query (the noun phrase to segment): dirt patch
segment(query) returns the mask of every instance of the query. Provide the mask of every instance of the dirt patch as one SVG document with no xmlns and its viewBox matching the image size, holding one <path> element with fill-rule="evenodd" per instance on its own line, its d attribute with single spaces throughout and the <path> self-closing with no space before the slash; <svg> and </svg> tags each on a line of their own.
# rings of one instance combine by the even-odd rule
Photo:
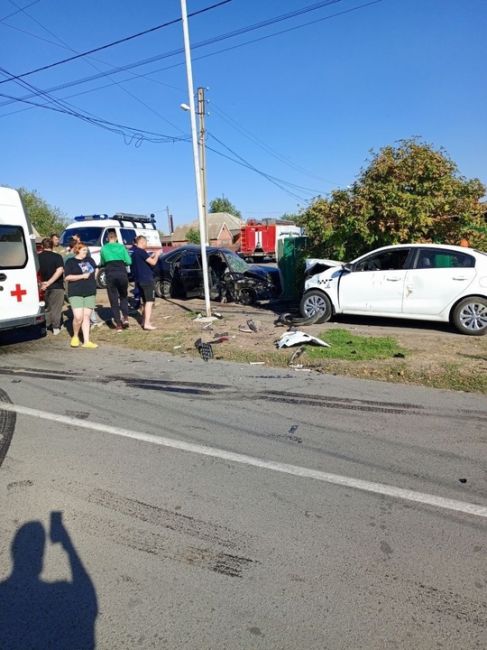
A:
<svg viewBox="0 0 487 650">
<path fill-rule="evenodd" d="M 448 325 L 383 319 L 347 318 L 320 325 L 316 325 L 300 328 L 308 333 L 326 340 L 329 330 L 340 328 L 358 336 L 379 337 L 393 337 L 404 354 L 368 361 L 316 358 L 305 350 L 295 364 L 301 366 L 291 371 L 304 371 L 308 370 L 382 380 L 426 385 L 434 387 L 487 393 L 487 337 L 470 337 L 457 334 Z M 208 327 L 194 320 L 198 313 L 204 313 L 204 301 L 196 299 L 186 300 L 156 300 L 153 321 L 157 328 L 153 333 L 143 331 L 137 321 L 137 314 L 131 314 L 129 330 L 118 333 L 106 325 L 94 330 L 92 339 L 101 344 L 105 342 L 135 349 L 165 351 L 178 356 L 200 356 L 194 342 L 200 337 L 204 343 L 223 337 L 229 337 L 225 342 L 212 344 L 215 358 L 244 363 L 262 363 L 269 366 L 286 367 L 297 348 L 277 350 L 274 343 L 287 329 L 273 325 L 276 317 L 286 309 L 284 305 L 248 307 L 233 303 L 227 304 L 212 303 L 212 309 L 222 314 L 223 318 L 215 321 Z M 100 316 L 108 322 L 111 316 L 105 292 L 99 291 L 97 298 Z M 256 326 L 257 332 L 247 326 L 250 318 Z"/>
</svg>

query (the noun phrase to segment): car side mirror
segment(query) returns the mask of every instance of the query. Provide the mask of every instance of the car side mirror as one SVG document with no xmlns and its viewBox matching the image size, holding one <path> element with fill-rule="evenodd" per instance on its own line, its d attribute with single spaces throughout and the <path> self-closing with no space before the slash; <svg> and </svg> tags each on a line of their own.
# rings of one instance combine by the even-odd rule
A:
<svg viewBox="0 0 487 650">
<path fill-rule="evenodd" d="M 353 271 L 353 266 L 351 263 L 347 263 L 342 265 L 342 268 L 344 271 L 351 272 Z"/>
</svg>

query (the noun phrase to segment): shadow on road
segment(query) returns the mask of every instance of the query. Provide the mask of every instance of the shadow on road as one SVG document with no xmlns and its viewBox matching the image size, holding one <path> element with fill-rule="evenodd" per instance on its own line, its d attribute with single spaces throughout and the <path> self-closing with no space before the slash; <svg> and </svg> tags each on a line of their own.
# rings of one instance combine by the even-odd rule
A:
<svg viewBox="0 0 487 650">
<path fill-rule="evenodd" d="M 45 582 L 40 577 L 43 567 L 46 542 L 46 533 L 41 522 L 33 520 L 22 525 L 17 531 L 11 545 L 11 551 L 13 567 L 10 576 L 0 584 L 0 649 L 5 650 L 43 649 L 58 650 L 63 649 L 90 650 L 95 648 L 95 625 L 98 609 L 95 588 L 79 557 L 68 533 L 61 520 L 61 513 L 51 512 L 50 539 L 52 543 L 60 543 L 66 553 L 72 576 L 71 581 Z"/>
</svg>

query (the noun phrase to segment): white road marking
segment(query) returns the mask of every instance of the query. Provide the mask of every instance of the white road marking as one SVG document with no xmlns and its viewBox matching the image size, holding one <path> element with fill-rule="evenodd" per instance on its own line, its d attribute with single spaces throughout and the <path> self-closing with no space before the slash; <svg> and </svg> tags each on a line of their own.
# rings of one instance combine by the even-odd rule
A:
<svg viewBox="0 0 487 650">
<path fill-rule="evenodd" d="M 69 426 L 97 431 L 175 449 L 269 470 L 305 478 L 309 478 L 340 486 L 351 488 L 444 509 L 451 510 L 480 517 L 487 518 L 487 506 L 465 502 L 379 483 L 334 474 L 289 464 L 272 461 L 220 449 L 126 429 L 43 411 L 5 402 L 0 402 L 0 409 L 13 412 L 30 417 L 48 420 Z"/>
</svg>

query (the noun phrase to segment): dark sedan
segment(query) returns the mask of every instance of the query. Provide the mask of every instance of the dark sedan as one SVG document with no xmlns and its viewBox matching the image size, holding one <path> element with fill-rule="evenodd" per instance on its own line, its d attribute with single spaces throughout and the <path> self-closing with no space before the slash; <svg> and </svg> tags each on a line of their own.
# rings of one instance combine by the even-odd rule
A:
<svg viewBox="0 0 487 650">
<path fill-rule="evenodd" d="M 259 300 L 277 298 L 281 292 L 280 274 L 277 268 L 248 264 L 232 251 L 224 248 L 207 247 L 207 253 L 211 299 L 223 301 L 233 301 L 245 304 L 252 304 Z M 161 256 L 155 269 L 156 285 L 156 295 L 160 297 L 180 297 L 187 298 L 203 296 L 203 279 L 200 246 L 188 245 L 177 248 Z"/>
</svg>

